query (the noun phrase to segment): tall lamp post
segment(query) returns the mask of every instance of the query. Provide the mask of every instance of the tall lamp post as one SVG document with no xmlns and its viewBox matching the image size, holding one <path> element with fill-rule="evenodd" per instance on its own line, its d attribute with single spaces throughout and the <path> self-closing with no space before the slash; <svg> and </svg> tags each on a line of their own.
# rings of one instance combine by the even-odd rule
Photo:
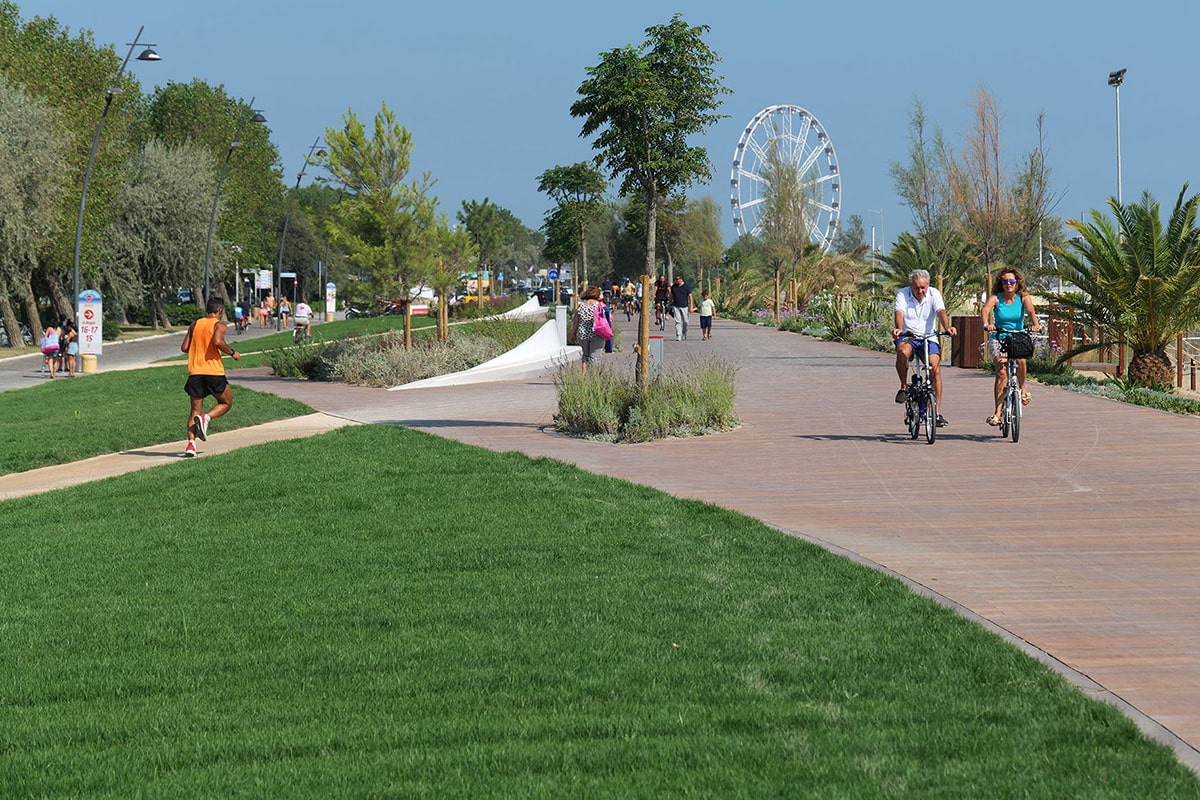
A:
<svg viewBox="0 0 1200 800">
<path fill-rule="evenodd" d="M 232 141 L 231 140 L 218 182 L 211 215 L 206 247 L 204 275 L 204 302 L 206 303 L 210 295 L 210 268 L 212 244 L 221 190 L 229 169 L 231 158 L 235 150 L 243 145 L 239 138 L 246 122 L 265 123 L 266 119 L 261 113 L 253 108 L 255 98 L 252 98 L 246 112 L 240 120 Z"/>
<path fill-rule="evenodd" d="M 276 267 L 277 291 L 282 298 L 282 263 L 285 242 L 291 215 L 295 201 L 295 197 L 307 167 L 315 153 L 319 156 L 326 156 L 326 151 L 320 147 L 320 138 L 318 137 L 310 148 L 302 166 L 297 176 L 296 183 L 290 194 L 289 204 L 285 215 Z M 282 316 L 276 312 L 277 324 L 277 330 L 282 330 Z"/>
<path fill-rule="evenodd" d="M 81 242 L 87 191 L 95 155 L 105 122 L 114 97 L 121 91 L 120 81 L 134 51 L 139 45 L 143 45 L 146 49 L 137 56 L 138 61 L 158 61 L 162 58 L 152 49 L 156 45 L 139 41 L 145 26 L 141 25 L 133 43 L 129 43 L 129 50 L 110 88 L 106 91 L 105 104 L 91 146 L 85 170 L 77 221 L 74 248 L 74 286 L 72 305 L 78 316 L 78 297 L 80 293 L 80 264 Z"/>
<path fill-rule="evenodd" d="M 1109 73 L 1107 84 L 1115 88 L 1116 128 L 1117 177 L 1117 196 L 1118 204 L 1122 203 L 1121 149 L 1120 103 L 1119 98 L 1119 91 L 1124 79 L 1126 67 Z"/>
</svg>

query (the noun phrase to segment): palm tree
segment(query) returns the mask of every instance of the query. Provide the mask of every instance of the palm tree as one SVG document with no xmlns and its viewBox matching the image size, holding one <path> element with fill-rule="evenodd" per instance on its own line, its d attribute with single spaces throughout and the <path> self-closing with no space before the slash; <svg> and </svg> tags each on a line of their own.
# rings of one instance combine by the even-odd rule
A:
<svg viewBox="0 0 1200 800">
<path fill-rule="evenodd" d="M 884 268 L 872 274 L 869 285 L 860 285 L 860 289 L 869 291 L 877 287 L 887 296 L 892 296 L 909 283 L 909 276 L 914 270 L 923 269 L 930 273 L 931 284 L 942 293 L 947 310 L 952 313 L 970 302 L 975 292 L 968 278 L 978 267 L 979 261 L 975 250 L 964 237 L 956 232 L 949 234 L 941 250 L 944 255 L 938 255 L 939 249 L 935 249 L 927 236 L 905 232 L 899 236 L 889 252 L 878 257 Z"/>
<path fill-rule="evenodd" d="M 1189 186 L 1183 185 L 1165 230 L 1160 215 L 1160 204 L 1146 191 L 1139 202 L 1122 205 L 1113 197 L 1107 202 L 1116 222 L 1093 209 L 1090 222 L 1072 220 L 1067 225 L 1081 235 L 1055 251 L 1059 256 L 1055 274 L 1079 290 L 1048 295 L 1051 299 L 1073 311 L 1076 321 L 1096 329 L 1096 339 L 1065 352 L 1063 358 L 1118 344 L 1122 333 L 1133 353 L 1127 376 L 1136 385 L 1170 385 L 1173 376 L 1166 346 L 1200 320 L 1200 229 L 1195 227 L 1200 195 L 1184 198 Z"/>
</svg>

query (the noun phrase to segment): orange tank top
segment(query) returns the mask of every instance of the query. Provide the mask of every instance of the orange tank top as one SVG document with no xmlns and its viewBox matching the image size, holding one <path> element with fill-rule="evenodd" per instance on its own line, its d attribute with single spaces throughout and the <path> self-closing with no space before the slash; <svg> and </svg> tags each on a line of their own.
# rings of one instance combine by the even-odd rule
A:
<svg viewBox="0 0 1200 800">
<path fill-rule="evenodd" d="M 193 331 L 188 356 L 188 375 L 224 375 L 225 371 L 221 358 L 221 353 L 214 344 L 214 331 L 219 319 L 206 317 L 196 321 Z"/>
</svg>

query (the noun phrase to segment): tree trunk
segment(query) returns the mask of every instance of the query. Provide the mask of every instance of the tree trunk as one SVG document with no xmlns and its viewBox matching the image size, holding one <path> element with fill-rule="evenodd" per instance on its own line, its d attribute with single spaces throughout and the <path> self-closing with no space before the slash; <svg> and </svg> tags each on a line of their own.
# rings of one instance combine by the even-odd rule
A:
<svg viewBox="0 0 1200 800">
<path fill-rule="evenodd" d="M 586 245 L 586 222 L 581 219 L 579 225 L 579 235 L 580 247 L 579 252 L 582 271 L 582 278 L 585 289 L 588 284 L 587 250 Z"/>
<path fill-rule="evenodd" d="M 28 324 L 36 341 L 40 339 L 43 334 L 43 330 L 40 320 L 40 314 L 30 280 L 31 272 L 23 272 L 21 279 L 22 284 L 20 288 L 24 294 L 22 300 Z"/>
<path fill-rule="evenodd" d="M 62 283 L 62 279 L 56 271 L 43 265 L 39 268 L 50 290 L 52 306 L 63 318 L 72 318 L 74 314 L 74 303 Z"/>
<path fill-rule="evenodd" d="M 449 293 L 443 290 L 439 290 L 437 296 L 438 296 L 437 315 L 437 340 L 444 343 L 448 338 L 448 303 Z"/>
<path fill-rule="evenodd" d="M 412 330 L 411 303 L 406 300 L 403 301 L 404 339 L 404 345 L 406 352 L 412 350 Z"/>
<path fill-rule="evenodd" d="M 647 221 L 646 259 L 642 282 L 644 287 L 649 287 L 649 276 L 656 275 L 656 209 L 657 203 L 656 194 L 650 190 L 647 194 L 647 204 L 648 208 Z M 640 390 L 644 390 L 646 386 L 649 362 L 648 343 L 648 315 L 643 314 L 639 328 L 639 340 L 637 349 L 636 368 L 637 381 Z M 646 288 L 644 294 L 650 290 Z"/>
<path fill-rule="evenodd" d="M 645 274 L 652 275 L 656 274 L 657 194 L 652 188 L 646 194 L 647 213 Z M 669 258 L 668 261 L 668 283 L 673 282 L 673 275 Z"/>
<path fill-rule="evenodd" d="M 161 295 L 155 295 L 151 298 L 151 322 L 152 328 L 156 330 L 160 326 L 169 331 L 173 329 L 169 318 L 165 311 L 165 309 Z"/>
<path fill-rule="evenodd" d="M 5 287 L 0 287 L 0 319 L 3 323 L 4 328 L 8 338 L 8 346 L 12 348 L 23 347 L 20 325 L 8 296 L 8 292 Z M 36 345 L 40 339 L 40 335 L 33 340 Z"/>
<path fill-rule="evenodd" d="M 1169 387 L 1173 384 L 1174 372 L 1171 362 L 1164 349 L 1153 353 L 1145 352 L 1135 353 L 1130 361 L 1128 369 L 1128 378 L 1133 384 L 1144 387 L 1151 387 L 1155 385 Z"/>
</svg>

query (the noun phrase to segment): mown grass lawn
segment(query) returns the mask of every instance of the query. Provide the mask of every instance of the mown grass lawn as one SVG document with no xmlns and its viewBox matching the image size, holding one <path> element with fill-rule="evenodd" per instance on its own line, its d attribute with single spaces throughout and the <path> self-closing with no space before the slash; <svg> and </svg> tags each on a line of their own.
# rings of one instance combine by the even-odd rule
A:
<svg viewBox="0 0 1200 800">
<path fill-rule="evenodd" d="M 177 440 L 184 443 L 189 406 L 184 387 L 187 377 L 186 365 L 93 374 L 69 380 L 51 381 L 23 389 L 0 392 L 0 475 L 75 461 L 97 455 Z M 261 424 L 265 422 L 312 413 L 312 409 L 302 403 L 235 386 L 233 411 L 213 423 L 213 432 Z"/>
<path fill-rule="evenodd" d="M 972 798 L 1195 798 L 1200 781 L 1114 709 L 1089 699 L 1003 641 L 888 578 L 732 513 L 542 459 L 494 453 L 399 428 L 367 426 L 147 470 L 61 492 L 0 503 L 0 677 L 0 796 L 328 797 L 332 796 Z"/>
</svg>

